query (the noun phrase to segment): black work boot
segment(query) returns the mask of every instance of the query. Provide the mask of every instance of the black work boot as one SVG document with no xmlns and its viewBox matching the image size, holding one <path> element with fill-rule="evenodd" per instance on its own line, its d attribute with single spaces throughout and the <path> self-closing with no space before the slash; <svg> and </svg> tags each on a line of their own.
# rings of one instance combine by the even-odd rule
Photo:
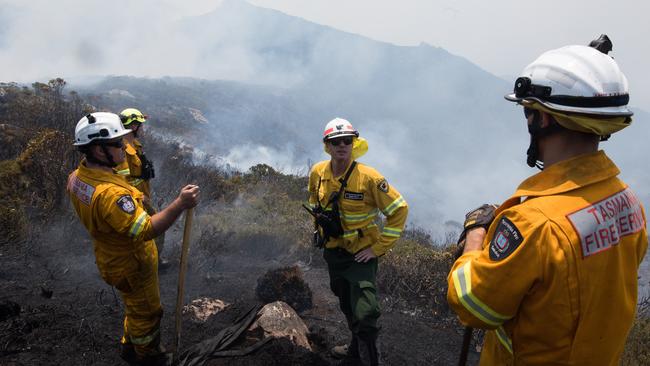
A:
<svg viewBox="0 0 650 366">
<path fill-rule="evenodd" d="M 377 336 L 373 336 L 359 337 L 358 340 L 358 345 L 360 362 L 359 365 L 366 366 L 377 366 L 382 365 L 380 353 L 378 345 Z"/>
<path fill-rule="evenodd" d="M 172 353 L 160 353 L 158 354 L 142 356 L 138 355 L 137 358 L 137 365 L 146 366 L 167 366 L 172 364 Z"/>
<path fill-rule="evenodd" d="M 129 343 L 125 343 L 127 344 L 120 344 L 120 356 L 124 361 L 130 365 L 137 365 L 136 354 L 133 345 Z"/>
</svg>

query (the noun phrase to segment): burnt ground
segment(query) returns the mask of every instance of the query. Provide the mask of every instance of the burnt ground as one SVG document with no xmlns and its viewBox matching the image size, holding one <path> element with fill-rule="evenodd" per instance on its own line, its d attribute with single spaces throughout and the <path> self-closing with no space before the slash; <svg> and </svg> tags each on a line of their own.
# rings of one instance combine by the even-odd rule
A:
<svg viewBox="0 0 650 366">
<path fill-rule="evenodd" d="M 69 217 L 20 245 L 0 247 L 0 303 L 11 300 L 21 306 L 20 314 L 0 322 L 0 365 L 123 365 L 118 355 L 118 341 L 121 334 L 123 308 L 119 295 L 100 279 L 95 267 L 92 246 L 86 234 L 73 219 Z M 327 272 L 321 258 L 314 258 L 310 264 L 299 262 L 287 252 L 259 250 L 260 243 L 242 242 L 234 238 L 232 244 L 220 252 L 208 253 L 195 249 L 191 254 L 186 287 L 186 303 L 198 297 L 218 298 L 232 305 L 203 324 L 194 323 L 186 318 L 183 324 L 181 349 L 213 336 L 257 302 L 255 295 L 256 280 L 269 269 L 298 263 L 313 293 L 313 308 L 300 314 L 312 333 L 310 337 L 315 353 L 293 348 L 285 341 L 272 341 L 256 352 L 245 357 L 213 359 L 207 365 L 332 365 L 337 363 L 326 351 L 335 344 L 347 341 L 348 334 L 344 319 L 338 308 L 337 301 L 328 288 Z M 456 365 L 463 331 L 455 322 L 415 314 L 407 309 L 400 310 L 390 306 L 390 299 L 383 296 L 384 311 L 381 320 L 383 330 L 379 340 L 385 365 Z M 178 266 L 174 265 L 160 275 L 161 293 L 165 315 L 163 319 L 163 344 L 172 344 Z M 179 251 L 180 227 L 177 223 L 167 237 L 167 257 L 174 258 Z M 477 364 L 478 354 L 472 353 L 468 364 Z M 279 246 L 260 239 L 262 245 Z"/>
</svg>

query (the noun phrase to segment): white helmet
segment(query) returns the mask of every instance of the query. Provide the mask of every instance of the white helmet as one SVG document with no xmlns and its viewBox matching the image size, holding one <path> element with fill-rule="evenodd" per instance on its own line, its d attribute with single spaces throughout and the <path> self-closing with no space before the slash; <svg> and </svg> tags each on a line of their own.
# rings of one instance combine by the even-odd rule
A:
<svg viewBox="0 0 650 366">
<path fill-rule="evenodd" d="M 602 51 L 589 46 L 574 45 L 564 47 L 546 52 L 539 57 L 524 69 L 521 76 L 515 82 L 514 93 L 504 96 L 507 100 L 520 103 L 524 100 L 537 101 L 552 110 L 563 112 L 615 117 L 620 116 L 630 116 L 634 114 L 627 107 L 629 99 L 627 80 L 614 59 L 606 54 L 607 50 Z"/>
<path fill-rule="evenodd" d="M 111 140 L 131 133 L 131 130 L 123 127 L 119 116 L 115 114 L 106 112 L 94 112 L 96 113 L 89 114 L 80 119 L 75 128 L 75 139 L 74 146 L 82 146 L 98 140 Z"/>
<path fill-rule="evenodd" d="M 348 136 L 353 136 L 358 137 L 359 135 L 358 131 L 353 128 L 352 124 L 348 121 L 344 119 L 340 118 L 335 118 L 327 123 L 324 130 L 323 137 L 323 141 L 337 137 Z"/>
</svg>

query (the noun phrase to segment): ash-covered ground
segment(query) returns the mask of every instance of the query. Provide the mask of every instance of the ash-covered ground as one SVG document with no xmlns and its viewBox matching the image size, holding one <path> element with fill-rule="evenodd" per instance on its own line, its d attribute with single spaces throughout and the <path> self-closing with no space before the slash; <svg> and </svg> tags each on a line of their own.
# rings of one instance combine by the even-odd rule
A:
<svg viewBox="0 0 650 366">
<path fill-rule="evenodd" d="M 119 294 L 100 279 L 95 267 L 91 241 L 74 217 L 67 216 L 19 245 L 2 247 L 0 253 L 0 302 L 12 301 L 20 306 L 20 313 L 0 317 L 0 354 L 0 365 L 123 365 L 118 355 L 118 342 L 121 334 L 123 309 Z M 297 264 L 312 293 L 313 308 L 301 312 L 300 316 L 309 328 L 313 353 L 297 349 L 285 340 L 273 340 L 252 354 L 242 357 L 219 358 L 208 361 L 208 365 L 332 365 L 337 362 L 328 355 L 329 348 L 348 339 L 348 331 L 336 299 L 328 288 L 328 276 L 322 258 L 315 255 L 309 260 L 294 255 L 278 241 L 263 237 L 241 237 L 234 235 L 219 238 L 220 245 L 206 245 L 206 237 L 199 240 L 195 234 L 190 256 L 187 278 L 185 303 L 200 297 L 217 298 L 231 305 L 202 324 L 184 317 L 181 349 L 216 335 L 256 303 L 260 303 L 255 294 L 258 279 L 270 269 Z M 462 337 L 458 324 L 418 312 L 392 306 L 390 298 L 381 294 L 385 308 L 382 318 L 381 352 L 386 365 L 456 365 Z M 163 344 L 171 345 L 173 341 L 174 309 L 178 276 L 177 257 L 179 250 L 182 220 L 178 221 L 167 237 L 167 256 L 173 264 L 159 275 L 164 314 L 163 320 Z M 477 363 L 477 353 L 472 353 L 469 364 Z"/>
</svg>

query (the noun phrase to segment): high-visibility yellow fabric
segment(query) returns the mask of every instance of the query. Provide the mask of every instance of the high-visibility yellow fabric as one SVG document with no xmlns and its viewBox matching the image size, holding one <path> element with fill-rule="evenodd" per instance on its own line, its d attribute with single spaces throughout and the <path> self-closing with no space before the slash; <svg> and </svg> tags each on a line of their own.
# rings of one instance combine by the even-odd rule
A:
<svg viewBox="0 0 650 366">
<path fill-rule="evenodd" d="M 142 145 L 137 139 L 133 139 L 133 144 L 126 139 L 123 139 L 125 155 L 125 161 L 117 166 L 115 170 L 118 174 L 126 176 L 128 182 L 142 192 L 147 198 L 151 197 L 150 181 L 139 178 L 142 173 L 142 163 L 138 155 L 143 153 Z"/>
<path fill-rule="evenodd" d="M 448 278 L 448 302 L 464 324 L 474 327 L 490 329 L 485 338 L 480 365 L 617 365 L 635 314 L 637 299 L 637 271 L 648 246 L 645 214 L 639 201 L 627 185 L 617 178 L 619 170 L 604 153 L 600 152 L 579 156 L 553 165 L 524 181 L 512 197 L 501 205 L 483 243 L 483 250 L 466 253 L 455 262 Z"/>
<path fill-rule="evenodd" d="M 327 248 L 341 247 L 351 253 L 355 253 L 370 246 L 376 256 L 380 256 L 386 253 L 400 236 L 403 230 L 408 213 L 408 205 L 399 192 L 385 180 L 383 176 L 373 168 L 358 162 L 348 180 L 347 186 L 339 200 L 339 208 L 344 234 L 342 238 L 331 238 L 326 244 Z M 333 177 L 330 160 L 317 163 L 312 167 L 309 178 L 309 202 L 312 207 L 316 206 L 318 201 L 324 207 L 332 194 L 338 192 L 341 186 L 339 179 L 344 178 L 345 173 L 339 177 Z M 380 212 L 386 216 L 386 223 L 380 233 L 375 222 Z"/>
<path fill-rule="evenodd" d="M 143 206 L 143 193 L 128 184 L 124 177 L 114 173 L 101 170 L 88 168 L 83 160 L 78 169 L 69 177 L 68 188 L 71 201 L 80 219 L 92 237 L 97 265 L 100 275 L 108 284 L 116 287 L 120 292 L 125 304 L 125 341 L 133 342 L 137 353 L 149 354 L 157 345 L 144 342 L 148 336 L 157 332 L 162 312 L 160 301 L 157 267 L 158 257 L 156 247 L 151 239 L 154 234 L 150 218 Z"/>
<path fill-rule="evenodd" d="M 542 111 L 551 114 L 559 124 L 565 128 L 576 131 L 603 136 L 608 136 L 629 126 L 632 121 L 632 117 L 628 116 L 617 116 L 611 117 L 601 116 L 597 117 L 593 116 L 574 113 L 566 113 L 548 108 L 542 104 L 535 101 L 525 100 L 521 103 L 525 107 Z"/>
</svg>

